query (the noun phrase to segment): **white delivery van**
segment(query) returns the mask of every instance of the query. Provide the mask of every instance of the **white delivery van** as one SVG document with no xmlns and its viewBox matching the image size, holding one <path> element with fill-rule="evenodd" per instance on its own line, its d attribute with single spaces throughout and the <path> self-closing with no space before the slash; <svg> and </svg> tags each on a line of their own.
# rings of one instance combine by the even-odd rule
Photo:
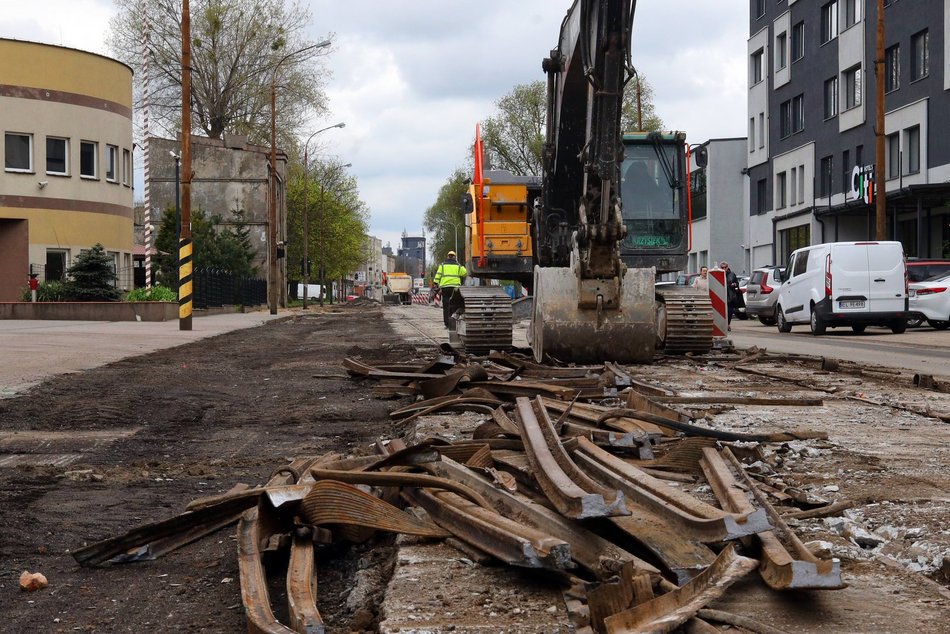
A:
<svg viewBox="0 0 950 634">
<path fill-rule="evenodd" d="M 779 332 L 789 332 L 794 324 L 809 324 L 813 335 L 823 334 L 827 327 L 847 326 L 860 333 L 869 325 L 887 326 L 895 333 L 905 332 L 908 307 L 907 279 L 902 243 L 894 241 L 868 241 L 864 242 L 840 242 L 815 245 L 796 250 L 791 255 L 777 300 L 776 319 Z"/>
</svg>

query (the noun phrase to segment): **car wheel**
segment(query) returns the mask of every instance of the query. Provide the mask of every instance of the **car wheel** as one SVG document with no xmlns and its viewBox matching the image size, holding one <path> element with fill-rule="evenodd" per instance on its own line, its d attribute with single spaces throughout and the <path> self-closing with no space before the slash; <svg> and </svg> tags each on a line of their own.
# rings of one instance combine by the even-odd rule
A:
<svg viewBox="0 0 950 634">
<path fill-rule="evenodd" d="M 783 333 L 787 333 L 791 332 L 792 326 L 788 321 L 787 323 L 783 310 L 779 307 L 776 314 L 776 321 L 777 327 L 779 332 Z"/>
<path fill-rule="evenodd" d="M 911 317 L 907 319 L 907 327 L 914 328 L 919 327 L 923 324 L 924 318 L 917 316 L 919 317 Z"/>
<path fill-rule="evenodd" d="M 907 327 L 906 320 L 901 320 L 894 322 L 891 326 L 892 333 L 897 334 L 901 334 L 905 332 Z"/>
<path fill-rule="evenodd" d="M 928 318 L 928 324 L 936 330 L 946 330 L 950 325 L 950 321 L 946 321 L 930 320 Z"/>
<path fill-rule="evenodd" d="M 775 326 L 776 322 L 775 318 L 763 316 L 759 315 L 758 319 L 760 323 L 766 326 Z"/>
<path fill-rule="evenodd" d="M 812 334 L 817 336 L 825 334 L 827 327 L 825 323 L 812 306 L 810 321 L 810 329 Z"/>
<path fill-rule="evenodd" d="M 866 329 L 866 325 L 861 324 L 863 325 L 852 325 L 852 329 L 854 333 L 859 334 L 860 334 L 864 333 Z"/>
</svg>

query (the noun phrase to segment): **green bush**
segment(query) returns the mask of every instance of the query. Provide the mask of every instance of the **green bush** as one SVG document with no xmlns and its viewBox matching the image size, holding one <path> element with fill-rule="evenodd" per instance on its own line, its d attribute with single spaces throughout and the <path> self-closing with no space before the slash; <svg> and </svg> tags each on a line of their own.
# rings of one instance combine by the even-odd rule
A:
<svg viewBox="0 0 950 634">
<path fill-rule="evenodd" d="M 64 283 L 56 280 L 51 280 L 39 284 L 37 291 L 37 302 L 47 302 L 64 301 L 66 300 Z M 29 302 L 32 298 L 30 288 L 25 286 L 21 296 L 21 300 Z"/>
<path fill-rule="evenodd" d="M 65 285 L 66 299 L 70 301 L 118 301 L 120 294 L 119 290 L 115 287 L 115 279 L 114 262 L 101 244 L 97 243 L 90 249 L 81 251 L 74 263 L 67 271 L 69 280 Z"/>
<path fill-rule="evenodd" d="M 157 301 L 174 302 L 178 300 L 177 292 L 161 285 L 157 285 L 150 288 L 138 288 L 129 292 L 126 297 L 126 301 L 132 302 L 147 301 Z"/>
</svg>

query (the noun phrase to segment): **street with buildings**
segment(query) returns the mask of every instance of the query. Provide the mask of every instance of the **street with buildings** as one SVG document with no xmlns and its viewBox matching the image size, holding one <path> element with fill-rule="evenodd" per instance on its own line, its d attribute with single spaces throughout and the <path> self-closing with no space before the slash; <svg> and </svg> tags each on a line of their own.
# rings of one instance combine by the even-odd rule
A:
<svg viewBox="0 0 950 634">
<path fill-rule="evenodd" d="M 336 119 L 313 58 L 360 41 L 347 34 L 275 43 L 245 73 L 243 120 L 208 113 L 196 90 L 211 41 L 194 35 L 175 2 L 161 60 L 158 32 L 141 33 L 144 55 L 136 62 L 0 30 L 0 125 L 4 133 L 0 209 L 0 632 L 325 632 L 330 634 L 700 632 L 943 634 L 950 611 L 950 314 L 916 314 L 920 299 L 950 292 L 950 284 L 911 287 L 910 266 L 950 268 L 950 0 L 748 0 L 735 65 L 744 69 L 742 129 L 686 140 L 685 132 L 615 129 L 631 119 L 614 84 L 632 79 L 612 44 L 631 47 L 631 1 L 576 0 L 543 54 L 545 63 L 496 106 L 527 94 L 540 119 L 521 142 L 535 174 L 506 165 L 498 119 L 456 103 L 449 88 L 423 91 L 454 127 L 476 128 L 462 162 L 424 205 L 399 210 L 402 233 L 381 225 L 370 202 L 430 186 L 412 171 L 445 131 L 436 119 L 386 167 L 358 165 L 372 144 L 389 145 L 419 112 L 373 105 L 394 136 L 374 134 L 366 122 Z M 728 322 L 730 278 L 740 295 L 757 269 L 770 312 Z M 109 302 L 68 296 L 92 252 L 103 253 Z M 443 312 L 435 270 L 446 260 L 454 267 L 445 288 L 460 310 Z M 410 78 L 385 68 L 394 86 L 442 79 L 428 67 Z M 848 268 L 838 242 L 865 250 L 859 267 Z M 368 84 L 335 93 L 343 101 L 377 90 Z M 180 76 L 146 75 L 162 60 Z M 215 12 L 196 1 L 198 24 Z"/>
</svg>

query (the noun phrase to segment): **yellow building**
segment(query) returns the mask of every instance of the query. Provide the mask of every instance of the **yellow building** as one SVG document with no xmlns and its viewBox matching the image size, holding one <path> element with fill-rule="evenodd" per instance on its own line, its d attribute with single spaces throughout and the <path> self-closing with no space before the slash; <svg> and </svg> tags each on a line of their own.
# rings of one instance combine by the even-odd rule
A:
<svg viewBox="0 0 950 634">
<path fill-rule="evenodd" d="M 0 175 L 0 301 L 17 301 L 32 272 L 42 281 L 62 278 L 80 252 L 100 242 L 114 259 L 118 287 L 132 289 L 133 215 L 132 166 L 132 69 L 118 61 L 92 53 L 56 46 L 0 38 L 0 126 L 4 135 L 4 168 Z"/>
</svg>

